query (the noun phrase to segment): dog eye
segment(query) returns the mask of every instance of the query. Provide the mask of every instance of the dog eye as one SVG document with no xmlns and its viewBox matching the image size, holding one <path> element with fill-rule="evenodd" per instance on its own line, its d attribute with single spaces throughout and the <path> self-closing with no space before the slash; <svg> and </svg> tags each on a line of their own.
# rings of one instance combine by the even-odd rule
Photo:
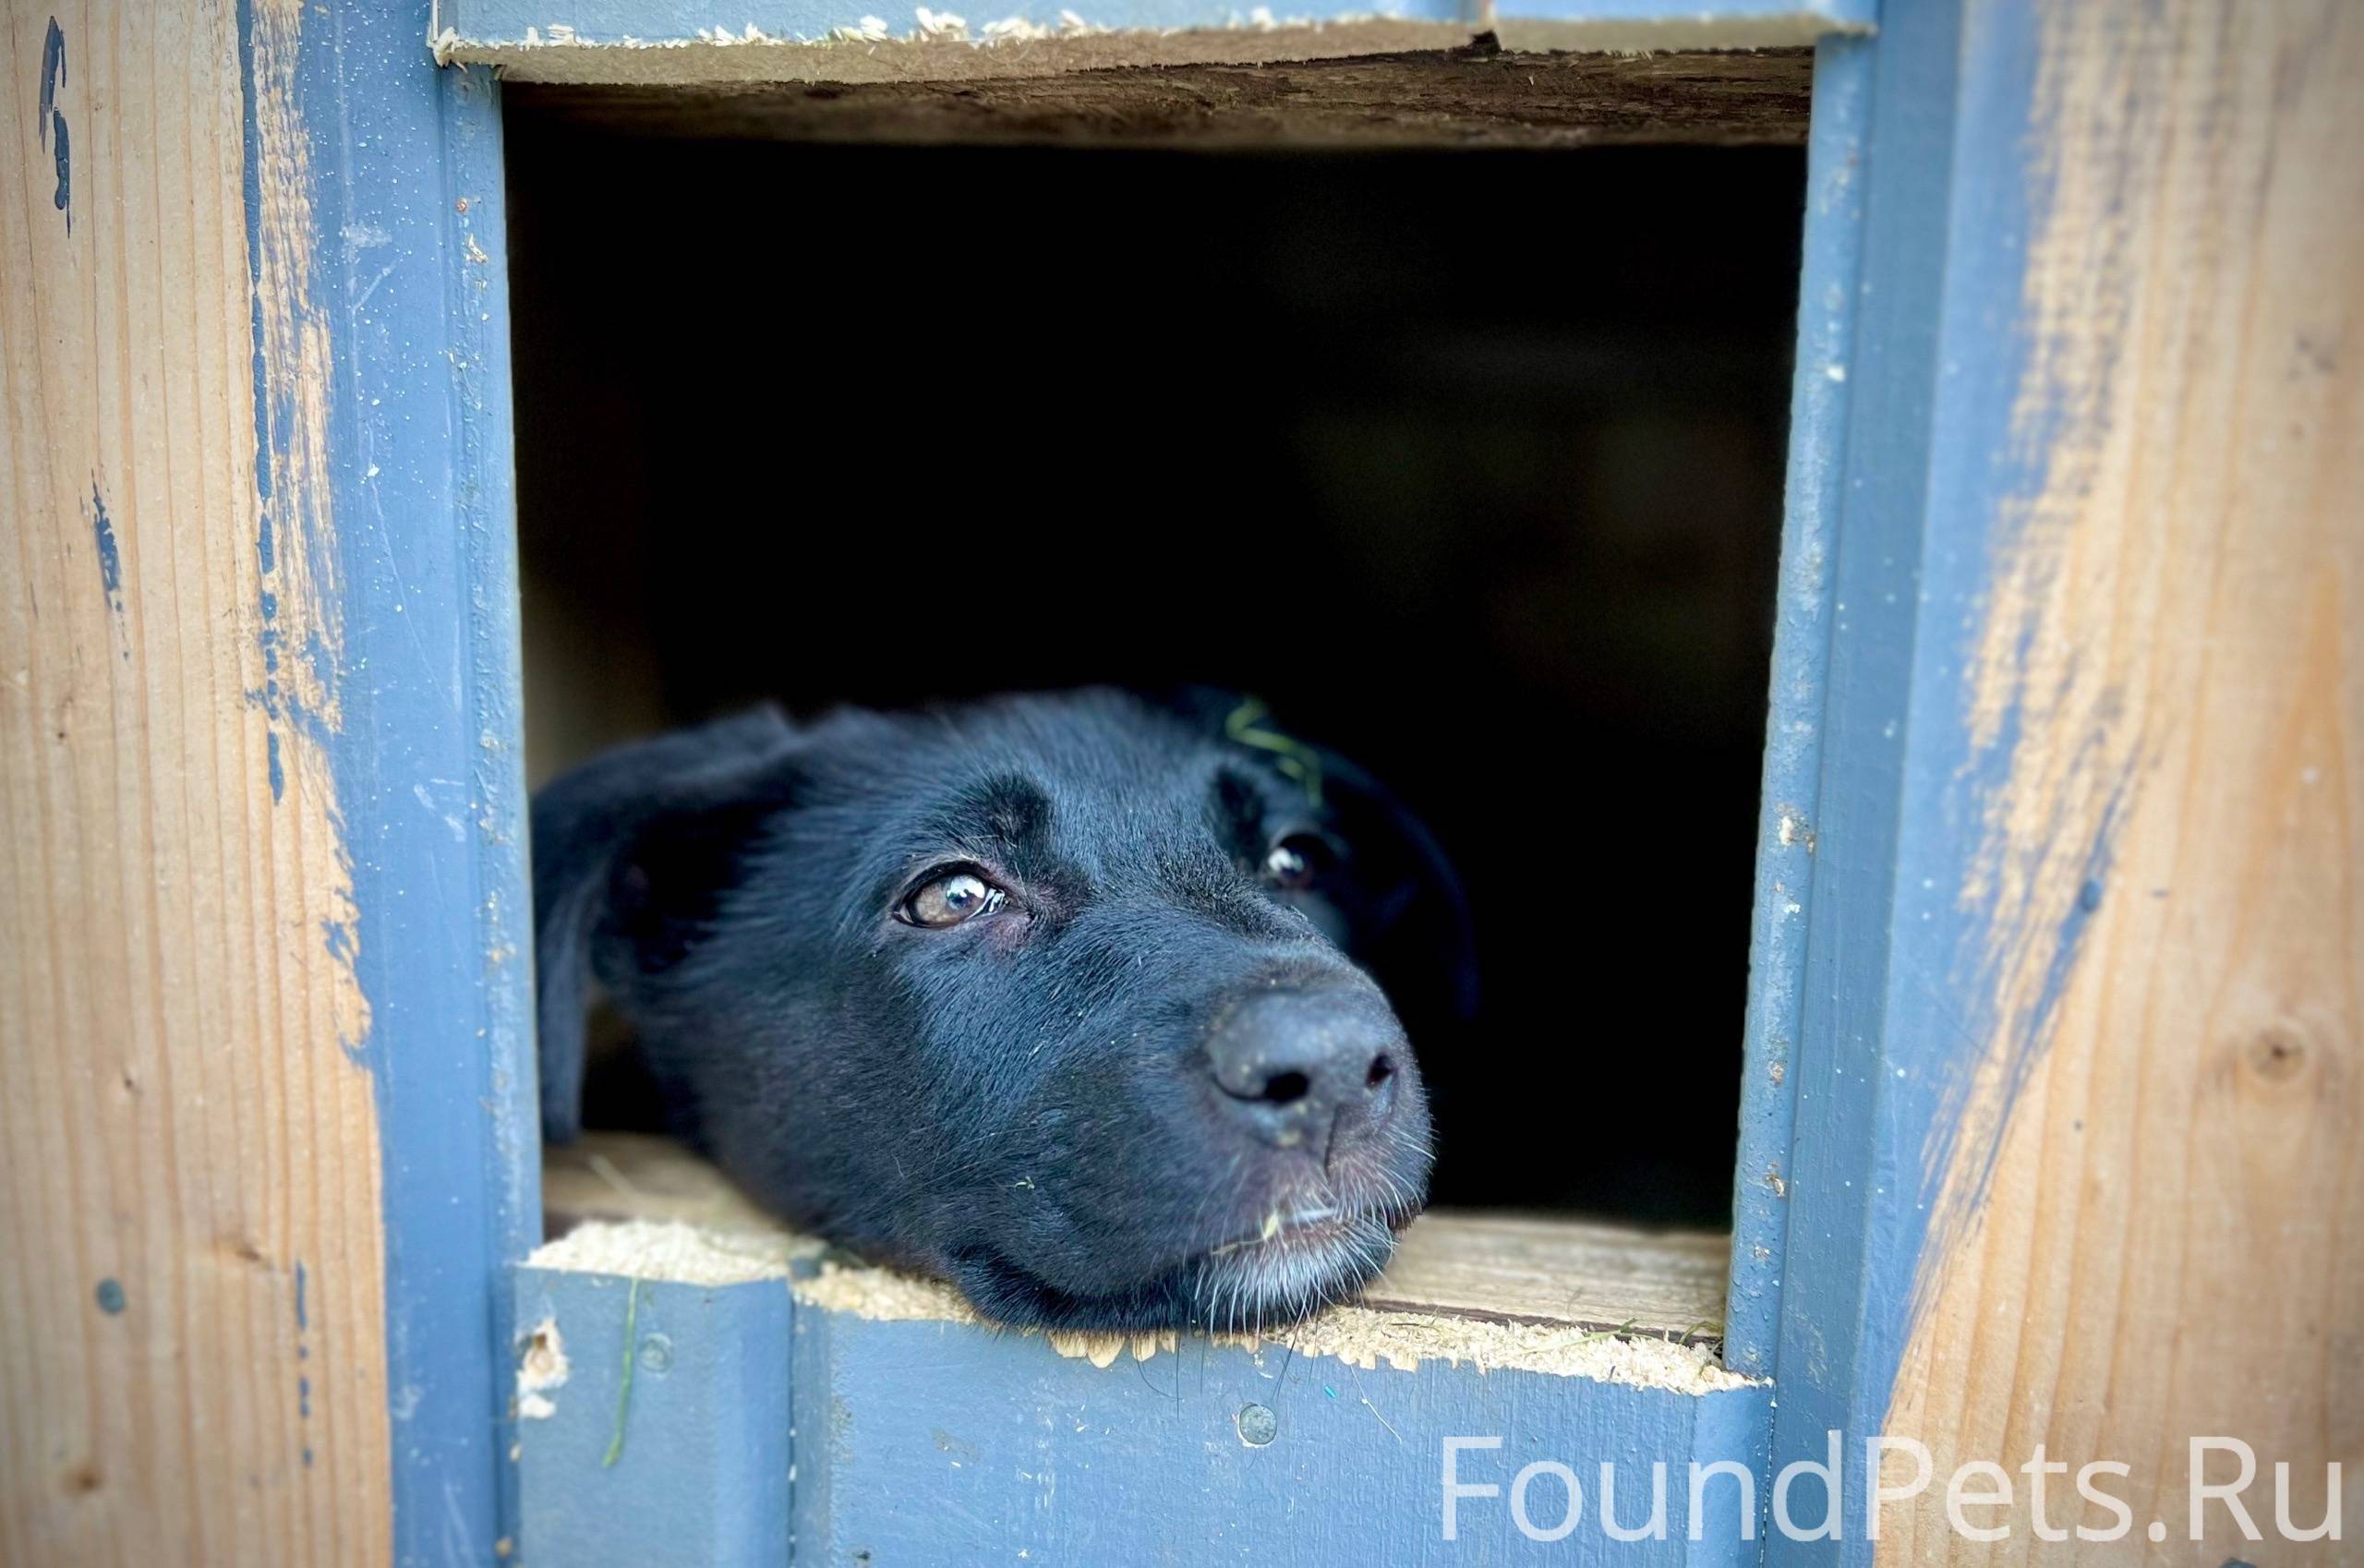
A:
<svg viewBox="0 0 2364 1568">
<path fill-rule="evenodd" d="M 898 910 L 899 916 L 908 923 L 928 928 L 947 928 L 998 910 L 1007 898 L 1006 892 L 972 872 L 960 871 L 937 877 L 913 892 Z"/>
<path fill-rule="evenodd" d="M 1297 834 L 1282 838 L 1267 854 L 1261 870 L 1266 882 L 1283 890 L 1300 890 L 1314 885 L 1330 856 L 1329 846 L 1316 835 Z"/>
</svg>

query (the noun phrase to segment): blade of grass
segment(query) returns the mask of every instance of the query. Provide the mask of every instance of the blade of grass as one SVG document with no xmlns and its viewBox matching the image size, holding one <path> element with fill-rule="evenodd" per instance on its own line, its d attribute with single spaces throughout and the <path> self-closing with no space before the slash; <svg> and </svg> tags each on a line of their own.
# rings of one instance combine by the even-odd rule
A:
<svg viewBox="0 0 2364 1568">
<path fill-rule="evenodd" d="M 636 1362 L 636 1321 L 641 1279 L 633 1276 L 629 1286 L 624 1326 L 622 1371 L 612 1437 L 602 1462 L 603 1468 L 614 1467 L 623 1452 L 628 1410 Z"/>
</svg>

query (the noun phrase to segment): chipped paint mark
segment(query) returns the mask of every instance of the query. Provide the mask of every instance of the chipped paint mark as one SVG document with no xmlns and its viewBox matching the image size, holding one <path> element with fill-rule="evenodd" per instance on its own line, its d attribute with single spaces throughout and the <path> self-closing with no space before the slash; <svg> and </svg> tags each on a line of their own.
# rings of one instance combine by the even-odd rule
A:
<svg viewBox="0 0 2364 1568">
<path fill-rule="evenodd" d="M 115 528 L 107 512 L 94 475 L 90 491 L 90 518 L 103 595 L 112 613 L 120 621 L 124 609 L 121 555 Z M 122 659 L 128 662 L 131 649 L 126 645 L 119 649 Z"/>
<path fill-rule="evenodd" d="M 110 1276 L 98 1282 L 94 1293 L 96 1303 L 102 1311 L 111 1316 L 119 1315 L 126 1309 L 127 1302 L 126 1293 L 119 1280 Z"/>
<path fill-rule="evenodd" d="M 45 139 L 54 110 L 55 90 L 66 81 L 66 54 L 65 38 L 61 25 L 54 15 L 48 19 L 43 46 L 37 120 L 37 136 Z"/>
<path fill-rule="evenodd" d="M 66 83 L 68 67 L 65 34 L 55 16 L 48 19 L 42 53 L 36 135 L 53 153 L 54 178 L 54 207 L 64 214 L 68 235 L 72 233 L 70 134 L 65 114 L 55 107 L 56 90 Z"/>
<path fill-rule="evenodd" d="M 549 1392 L 564 1385 L 572 1372 L 561 1334 L 553 1317 L 546 1317 L 528 1333 L 515 1377 L 516 1414 L 522 1419 L 546 1419 L 556 1413 L 554 1403 L 548 1397 Z"/>
<path fill-rule="evenodd" d="M 91 489 L 92 521 L 103 590 L 115 612 L 120 614 L 123 609 L 120 554 L 115 532 L 94 477 Z"/>
<path fill-rule="evenodd" d="M 300 1259 L 295 1262 L 293 1276 L 293 1311 L 296 1333 L 296 1359 L 299 1364 L 308 1361 L 310 1353 L 307 1339 L 308 1325 L 308 1270 Z M 299 1420 L 308 1420 L 312 1413 L 311 1402 L 312 1385 L 308 1375 L 299 1373 L 297 1380 L 297 1410 Z M 305 1464 L 310 1465 L 310 1447 L 305 1447 Z"/>
</svg>

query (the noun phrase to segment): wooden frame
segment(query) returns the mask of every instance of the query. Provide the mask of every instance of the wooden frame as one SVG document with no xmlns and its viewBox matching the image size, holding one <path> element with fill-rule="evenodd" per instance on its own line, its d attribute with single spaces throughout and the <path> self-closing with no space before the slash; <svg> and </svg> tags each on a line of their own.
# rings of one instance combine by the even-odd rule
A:
<svg viewBox="0 0 2364 1568">
<path fill-rule="evenodd" d="M 1492 1431 L 1526 1457 L 1727 1459 L 1761 1481 L 1844 1432 L 1846 1513 L 1839 1540 L 1750 1539 L 1721 1503 L 1697 1542 L 1567 1541 L 1573 1562 L 1905 1561 L 1964 1554 L 1933 1490 L 1863 1529 L 1868 1434 L 1918 1437 L 1937 1460 L 2113 1457 L 2139 1466 L 2122 1496 L 2208 1568 L 2251 1549 L 2225 1511 L 2186 1544 L 2185 1436 L 2225 1431 L 2297 1471 L 2301 1522 L 2320 1516 L 2320 1467 L 2359 1443 L 2364 985 L 2364 676 L 2353 643 L 2364 556 L 2364 411 L 2353 344 L 2364 313 L 2364 26 L 2338 6 L 1976 0 L 1685 6 L 1606 0 L 1244 28 L 1186 4 L 1068 26 L 1022 11 L 1004 54 L 937 35 L 882 43 L 826 6 L 728 39 L 657 0 L 582 0 L 567 42 L 505 0 L 209 7 L 66 2 L 8 16 L 0 229 L 9 589 L 0 765 L 12 820 L 0 922 L 0 1256 L 42 1261 L 0 1281 L 0 1553 L 9 1561 L 489 1561 L 535 1514 L 658 1499 L 672 1548 L 769 1562 L 1041 1546 L 1128 1560 L 1180 1540 L 1222 1555 L 1284 1539 L 1345 1559 L 1506 1556 L 1530 1550 L 1495 1503 L 1438 1535 L 1441 1439 Z M 540 1212 L 531 1086 L 496 62 L 521 75 L 688 83 L 1267 59 L 1462 43 L 1488 21 L 1502 44 L 1818 42 L 1790 500 L 1767 760 L 1727 1358 L 1764 1381 L 1682 1393 L 1621 1381 L 1430 1367 L 1352 1398 L 1303 1357 L 1201 1346 L 1204 1401 L 1177 1403 L 1179 1353 L 1106 1369 L 1037 1342 L 840 1309 L 774 1275 L 708 1286 L 525 1267 Z M 585 1325 L 563 1394 L 521 1386 L 519 1313 Z M 627 1412 L 681 1439 L 609 1445 Z M 1024 1448 L 1027 1480 L 961 1458 Z"/>
</svg>

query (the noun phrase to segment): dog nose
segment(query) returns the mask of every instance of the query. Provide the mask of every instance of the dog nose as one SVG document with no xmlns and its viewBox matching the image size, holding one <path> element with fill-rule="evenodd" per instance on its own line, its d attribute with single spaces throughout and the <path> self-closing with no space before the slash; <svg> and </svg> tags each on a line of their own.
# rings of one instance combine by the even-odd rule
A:
<svg viewBox="0 0 2364 1568">
<path fill-rule="evenodd" d="M 1317 1154 L 1326 1154 L 1329 1142 L 1383 1120 L 1393 1106 L 1400 1070 L 1408 1058 L 1408 1048 L 1399 1024 L 1379 995 L 1344 987 L 1272 990 L 1257 995 L 1235 1008 L 1209 1041 L 1212 1071 L 1231 1109 L 1266 1140 L 1285 1149 L 1310 1143 Z"/>
</svg>

